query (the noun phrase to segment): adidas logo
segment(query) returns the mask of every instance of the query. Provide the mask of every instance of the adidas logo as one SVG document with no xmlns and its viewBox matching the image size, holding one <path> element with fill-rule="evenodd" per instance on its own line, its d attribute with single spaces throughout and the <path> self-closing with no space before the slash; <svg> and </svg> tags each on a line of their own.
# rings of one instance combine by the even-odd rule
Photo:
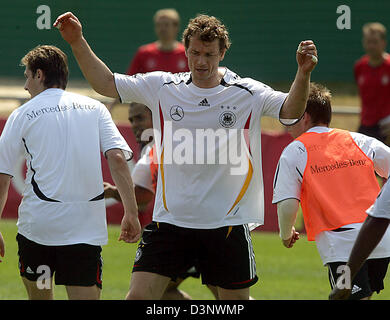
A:
<svg viewBox="0 0 390 320">
<path fill-rule="evenodd" d="M 34 274 L 34 273 L 30 267 L 28 266 L 26 270 L 26 273 L 33 274 Z"/>
<path fill-rule="evenodd" d="M 362 288 L 361 288 L 356 285 L 354 285 L 352 289 L 352 292 L 350 293 L 354 294 L 362 290 Z"/>
<path fill-rule="evenodd" d="M 210 106 L 210 104 L 209 104 L 207 99 L 205 98 L 197 105 L 200 106 Z"/>
</svg>

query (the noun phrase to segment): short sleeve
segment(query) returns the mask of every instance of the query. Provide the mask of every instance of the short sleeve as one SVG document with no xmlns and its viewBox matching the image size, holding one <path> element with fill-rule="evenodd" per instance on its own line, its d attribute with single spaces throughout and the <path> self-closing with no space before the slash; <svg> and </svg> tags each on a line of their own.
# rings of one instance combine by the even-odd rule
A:
<svg viewBox="0 0 390 320">
<path fill-rule="evenodd" d="M 265 88 L 261 94 L 262 96 L 263 94 L 263 103 L 262 114 L 263 116 L 267 116 L 275 118 L 279 118 L 281 108 L 288 95 L 288 93 L 286 93 L 274 90 L 271 88 L 267 86 L 265 86 Z"/>
<path fill-rule="evenodd" d="M 14 176 L 15 164 L 16 159 L 18 159 L 23 156 L 24 152 L 23 141 L 21 136 L 22 132 L 22 129 L 19 123 L 19 119 L 16 115 L 16 113 L 12 113 L 8 119 L 1 134 L 0 139 L 0 173 L 8 174 L 9 175 Z"/>
<path fill-rule="evenodd" d="M 302 181 L 303 176 L 307 161 L 307 155 L 306 150 L 301 142 L 294 141 L 284 149 L 279 160 L 275 173 L 273 187 L 273 198 L 272 203 L 277 203 L 283 200 L 292 198 L 300 200 Z"/>
<path fill-rule="evenodd" d="M 367 209 L 366 213 L 371 216 L 377 218 L 381 218 L 390 219 L 390 185 L 388 181 L 387 181 L 382 188 L 382 189 L 373 205 L 368 209 Z"/>
<path fill-rule="evenodd" d="M 157 93 L 163 83 L 163 72 L 157 71 L 156 72 L 144 73 L 138 73 L 132 76 L 114 73 L 115 84 L 120 98 L 122 103 L 128 103 L 135 102 L 143 104 L 153 111 L 153 107 L 157 105 Z"/>
<path fill-rule="evenodd" d="M 149 152 L 145 152 L 144 154 L 136 164 L 133 171 L 132 172 L 132 178 L 135 185 L 138 186 L 142 187 L 152 192 L 153 193 L 155 193 L 153 186 L 152 176 L 150 166 L 150 159 Z"/>
<path fill-rule="evenodd" d="M 388 178 L 390 173 L 390 148 L 382 142 L 372 137 L 367 136 L 361 133 L 351 132 L 351 135 L 355 142 L 359 147 L 373 162 L 376 173 L 381 177 Z"/>
<path fill-rule="evenodd" d="M 131 160 L 133 153 L 126 141 L 120 133 L 118 129 L 112 119 L 111 115 L 105 106 L 101 104 L 100 107 L 99 130 L 100 145 L 101 151 L 104 155 L 108 150 L 115 149 L 121 149 L 124 153 L 127 161 Z"/>
</svg>

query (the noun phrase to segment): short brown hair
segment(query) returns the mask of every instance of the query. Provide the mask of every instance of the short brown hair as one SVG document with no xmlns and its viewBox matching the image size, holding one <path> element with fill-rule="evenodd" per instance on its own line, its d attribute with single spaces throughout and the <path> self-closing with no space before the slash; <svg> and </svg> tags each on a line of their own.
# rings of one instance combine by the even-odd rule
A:
<svg viewBox="0 0 390 320">
<path fill-rule="evenodd" d="M 161 9 L 156 12 L 153 18 L 155 24 L 159 18 L 162 17 L 166 17 L 172 20 L 174 24 L 174 25 L 179 26 L 180 24 L 180 18 L 179 14 L 176 9 L 171 8 L 167 8 L 165 9 Z"/>
<path fill-rule="evenodd" d="M 329 90 L 325 86 L 312 82 L 310 86 L 309 96 L 305 112 L 306 112 L 310 115 L 313 125 L 321 124 L 325 124 L 329 125 L 331 121 L 332 116 L 331 101 L 331 94 Z"/>
<path fill-rule="evenodd" d="M 387 31 L 385 26 L 382 24 L 378 22 L 371 22 L 363 25 L 362 29 L 363 33 L 363 35 L 366 35 L 374 33 L 378 34 L 381 38 L 382 40 L 386 40 L 386 35 Z"/>
<path fill-rule="evenodd" d="M 54 46 L 48 45 L 41 45 L 36 47 L 27 53 L 21 60 L 21 65 L 26 66 L 32 73 L 35 76 L 37 70 L 41 69 L 45 77 L 44 84 L 45 88 L 57 87 L 65 89 L 67 85 L 69 72 L 68 69 L 67 57 L 65 53 L 58 48 Z"/>
<path fill-rule="evenodd" d="M 189 45 L 190 38 L 193 36 L 199 36 L 199 39 L 203 41 L 211 42 L 218 38 L 219 42 L 220 51 L 226 50 L 230 47 L 231 43 L 229 39 L 229 35 L 227 30 L 225 26 L 217 18 L 213 16 L 203 15 L 198 15 L 198 16 L 190 20 L 188 25 L 183 34 L 183 42 L 186 49 L 188 49 Z"/>
</svg>

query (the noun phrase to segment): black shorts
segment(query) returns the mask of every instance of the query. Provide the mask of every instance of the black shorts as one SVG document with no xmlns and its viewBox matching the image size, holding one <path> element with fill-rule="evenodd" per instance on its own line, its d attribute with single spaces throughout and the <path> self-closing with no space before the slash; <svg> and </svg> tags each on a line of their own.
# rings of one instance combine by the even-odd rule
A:
<svg viewBox="0 0 390 320">
<path fill-rule="evenodd" d="M 55 285 L 83 286 L 91 286 L 95 285 L 101 289 L 102 287 L 102 268 L 103 262 L 100 254 L 102 250 L 100 246 L 96 246 L 87 244 L 79 244 L 59 246 L 48 246 L 39 244 L 28 239 L 20 234 L 16 237 L 18 244 L 19 265 L 20 275 L 31 281 L 37 281 L 43 276 L 55 277 Z"/>
<path fill-rule="evenodd" d="M 238 289 L 250 287 L 257 282 L 256 266 L 250 233 L 247 225 L 243 225 L 213 229 L 195 229 L 178 227 L 170 224 L 153 222 L 144 229 L 143 235 L 138 247 L 132 272 L 142 271 L 155 273 L 169 277 L 174 281 L 194 265 L 200 273 L 202 278 L 202 283 L 217 286 L 228 289 Z"/>
<path fill-rule="evenodd" d="M 351 285 L 351 294 L 349 298 L 351 300 L 359 300 L 363 298 L 371 296 L 373 292 L 379 293 L 380 291 L 384 289 L 384 283 L 383 281 L 386 275 L 389 262 L 390 258 L 380 258 L 376 259 L 370 259 L 365 262 L 355 277 Z M 329 280 L 332 290 L 337 280 L 337 279 L 341 274 L 337 272 L 338 267 L 347 263 L 345 262 L 335 262 L 331 263 L 328 263 L 328 272 Z"/>
</svg>

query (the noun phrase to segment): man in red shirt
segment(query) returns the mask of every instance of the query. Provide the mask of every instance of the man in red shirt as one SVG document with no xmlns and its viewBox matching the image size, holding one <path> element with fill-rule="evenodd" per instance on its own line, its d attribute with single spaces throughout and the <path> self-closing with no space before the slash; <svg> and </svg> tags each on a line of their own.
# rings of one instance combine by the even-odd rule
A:
<svg viewBox="0 0 390 320">
<path fill-rule="evenodd" d="M 359 128 L 359 132 L 376 138 L 388 144 L 387 137 L 390 133 L 390 55 L 385 51 L 386 47 L 386 29 L 381 23 L 368 23 L 363 26 L 363 44 L 366 54 L 355 63 L 354 70 L 355 80 L 358 86 L 361 103 L 361 124 Z"/>
<path fill-rule="evenodd" d="M 177 40 L 180 24 L 180 17 L 178 13 L 175 9 L 160 9 L 155 13 L 154 18 L 155 32 L 157 37 L 157 41 L 139 47 L 125 74 L 132 75 L 139 73 L 143 73 L 155 71 L 164 71 L 174 73 L 189 71 L 187 59 L 185 53 L 185 49 L 183 44 Z M 109 106 L 109 110 L 112 111 L 113 107 L 120 102 L 116 100 Z"/>
<path fill-rule="evenodd" d="M 185 49 L 183 44 L 176 40 L 179 31 L 180 19 L 178 12 L 174 9 L 161 9 L 156 12 L 154 16 L 155 32 L 158 40 L 152 43 L 146 44 L 140 47 L 137 51 L 127 71 L 127 74 L 132 75 L 136 73 L 144 73 L 154 71 L 165 71 L 175 73 L 189 71 L 187 61 L 185 54 Z"/>
</svg>

